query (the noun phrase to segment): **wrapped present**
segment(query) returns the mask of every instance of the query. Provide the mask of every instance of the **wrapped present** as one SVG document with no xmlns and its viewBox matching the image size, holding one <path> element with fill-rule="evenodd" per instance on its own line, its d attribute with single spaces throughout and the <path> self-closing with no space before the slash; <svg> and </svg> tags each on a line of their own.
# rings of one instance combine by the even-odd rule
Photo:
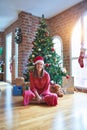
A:
<svg viewBox="0 0 87 130">
<path fill-rule="evenodd" d="M 15 86 L 17 85 L 13 86 L 13 95 L 16 96 L 20 96 L 24 93 L 23 92 L 22 86 Z"/>
<path fill-rule="evenodd" d="M 70 77 L 70 78 L 63 77 L 62 80 L 62 87 L 64 91 L 65 94 L 73 94 L 74 92 L 74 77 Z"/>
</svg>

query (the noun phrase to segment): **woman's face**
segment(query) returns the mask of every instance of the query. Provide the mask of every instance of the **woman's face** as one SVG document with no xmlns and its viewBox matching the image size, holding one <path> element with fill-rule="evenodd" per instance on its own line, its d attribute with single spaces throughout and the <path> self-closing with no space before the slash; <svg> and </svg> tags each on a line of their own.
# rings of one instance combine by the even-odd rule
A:
<svg viewBox="0 0 87 130">
<path fill-rule="evenodd" d="M 43 68 L 44 64 L 43 66 L 43 63 L 39 62 L 36 64 L 36 68 L 38 72 L 41 72 Z"/>
</svg>

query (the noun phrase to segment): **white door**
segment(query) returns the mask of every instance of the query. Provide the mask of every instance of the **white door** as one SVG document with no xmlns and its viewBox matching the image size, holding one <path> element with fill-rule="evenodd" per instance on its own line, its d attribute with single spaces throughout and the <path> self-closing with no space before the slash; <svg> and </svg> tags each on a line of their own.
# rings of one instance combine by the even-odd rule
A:
<svg viewBox="0 0 87 130">
<path fill-rule="evenodd" d="M 10 66 L 12 55 L 12 33 L 8 33 L 10 34 L 6 35 L 6 82 L 10 82 L 11 84 L 12 80 L 12 75 L 10 70 Z"/>
</svg>

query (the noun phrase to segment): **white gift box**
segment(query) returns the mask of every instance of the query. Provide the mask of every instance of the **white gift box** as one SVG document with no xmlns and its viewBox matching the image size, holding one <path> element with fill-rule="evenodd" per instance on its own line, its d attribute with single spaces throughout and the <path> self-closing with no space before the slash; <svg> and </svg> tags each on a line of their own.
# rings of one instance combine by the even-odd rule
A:
<svg viewBox="0 0 87 130">
<path fill-rule="evenodd" d="M 68 78 L 64 77 L 62 79 L 62 87 L 64 91 L 65 94 L 73 94 L 74 92 L 74 77 L 71 77 L 67 79 Z"/>
</svg>

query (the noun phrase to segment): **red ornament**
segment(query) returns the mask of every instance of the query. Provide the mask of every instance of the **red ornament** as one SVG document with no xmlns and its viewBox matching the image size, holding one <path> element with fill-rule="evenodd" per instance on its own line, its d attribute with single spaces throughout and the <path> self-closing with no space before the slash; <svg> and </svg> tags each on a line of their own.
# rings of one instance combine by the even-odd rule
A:
<svg viewBox="0 0 87 130">
<path fill-rule="evenodd" d="M 67 77 L 65 78 L 70 79 L 70 76 L 68 75 L 65 76 Z"/>
<path fill-rule="evenodd" d="M 54 51 L 56 49 L 53 48 L 50 50 Z"/>
<path fill-rule="evenodd" d="M 49 67 L 50 65 L 51 64 L 46 64 L 46 67 Z"/>
</svg>

